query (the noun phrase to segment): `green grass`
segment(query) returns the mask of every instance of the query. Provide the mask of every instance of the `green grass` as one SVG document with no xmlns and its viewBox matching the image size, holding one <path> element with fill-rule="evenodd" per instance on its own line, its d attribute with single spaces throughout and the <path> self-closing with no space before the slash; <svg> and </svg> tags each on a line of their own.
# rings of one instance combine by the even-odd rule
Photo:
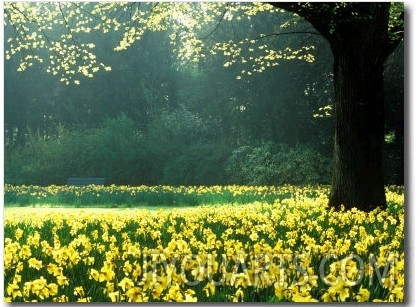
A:
<svg viewBox="0 0 420 307">
<path fill-rule="evenodd" d="M 50 186 L 46 187 L 36 186 L 14 186 L 6 184 L 5 186 L 4 203 L 5 207 L 14 206 L 30 206 L 35 207 L 41 204 L 53 207 L 61 207 L 65 206 L 74 207 L 106 207 L 111 208 L 115 207 L 124 208 L 147 206 L 181 207 L 188 206 L 224 204 L 244 204 L 259 201 L 273 202 L 277 199 L 281 200 L 291 197 L 291 193 L 288 188 L 265 187 L 260 191 L 251 188 L 243 190 L 238 193 L 237 186 L 193 187 L 183 186 L 176 187 L 162 186 L 152 186 L 148 187 L 144 186 L 137 187 L 125 186 L 98 186 L 92 185 L 83 187 L 67 186 Z"/>
</svg>

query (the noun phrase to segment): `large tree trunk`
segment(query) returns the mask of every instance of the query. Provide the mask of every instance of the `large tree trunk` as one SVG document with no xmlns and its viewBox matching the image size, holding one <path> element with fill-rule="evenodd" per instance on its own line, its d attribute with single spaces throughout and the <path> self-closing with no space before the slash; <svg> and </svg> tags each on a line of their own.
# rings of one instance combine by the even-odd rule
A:
<svg viewBox="0 0 420 307">
<path fill-rule="evenodd" d="M 368 49 L 355 47 L 348 50 L 339 49 L 335 52 L 334 75 L 335 99 L 335 131 L 333 169 L 332 187 L 329 204 L 338 208 L 342 203 L 348 209 L 354 207 L 364 210 L 371 210 L 377 206 L 386 207 L 382 163 L 382 157 L 384 137 L 384 102 L 383 79 L 383 63 L 372 58 Z"/>
<path fill-rule="evenodd" d="M 362 210 L 369 211 L 378 206 L 382 208 L 386 207 L 382 162 L 384 135 L 384 87 L 383 83 L 384 63 L 387 55 L 388 29 L 388 11 L 380 6 L 371 11 L 373 21 L 369 23 L 361 22 L 359 26 L 355 23 L 343 23 L 338 26 L 334 35 L 329 39 L 334 58 L 335 120 L 335 131 L 332 186 L 329 204 L 335 207 L 343 205 L 348 209 L 355 207 Z"/>
</svg>

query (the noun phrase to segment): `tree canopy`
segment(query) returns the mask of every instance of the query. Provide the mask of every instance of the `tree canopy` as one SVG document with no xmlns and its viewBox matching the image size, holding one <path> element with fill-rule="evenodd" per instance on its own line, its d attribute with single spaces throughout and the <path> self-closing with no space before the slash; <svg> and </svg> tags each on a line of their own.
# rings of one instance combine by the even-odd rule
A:
<svg viewBox="0 0 420 307">
<path fill-rule="evenodd" d="M 26 71 L 30 67 L 36 67 L 50 74 L 67 86 L 81 86 L 91 78 L 104 72 L 111 74 L 115 68 L 111 63 L 110 57 L 103 52 L 104 42 L 99 42 L 98 37 L 103 35 L 111 39 L 105 44 L 112 52 L 119 53 L 135 49 L 152 33 L 163 33 L 161 39 L 176 57 L 176 61 L 166 58 L 175 75 L 188 69 L 191 82 L 197 81 L 203 67 L 209 70 L 214 63 L 234 72 L 238 84 L 263 72 L 268 75 L 278 67 L 288 62 L 312 64 L 323 59 L 319 52 L 323 40 L 327 40 L 334 59 L 332 73 L 325 72 L 323 81 L 303 81 L 303 92 L 306 96 L 315 95 L 324 100 L 323 105 L 315 107 L 320 111 L 313 116 L 321 119 L 335 116 L 335 128 L 333 182 L 331 204 L 336 206 L 342 204 L 370 209 L 376 205 L 385 206 L 382 169 L 382 153 L 384 130 L 384 108 L 383 67 L 386 59 L 404 38 L 404 8 L 402 3 L 288 3 L 284 2 L 266 3 L 179 2 L 171 3 L 144 3 L 100 2 L 96 3 L 64 2 L 6 2 L 4 6 L 5 24 L 5 58 L 17 64 L 17 71 Z M 141 81 L 142 96 L 148 96 L 147 101 L 165 105 L 165 108 L 151 108 L 163 116 L 170 115 L 166 120 L 171 120 L 170 102 L 180 98 L 180 92 L 174 89 L 174 82 L 160 82 L 160 88 L 145 74 Z M 236 105 L 237 120 L 245 121 L 255 103 L 244 100 Z M 134 65 L 138 71 L 133 75 L 138 77 L 150 57 L 145 53 L 140 53 L 144 60 L 137 60 L 142 65 Z M 286 81 L 274 73 L 275 80 L 264 79 L 260 86 L 276 86 L 276 82 Z M 254 111 L 267 114 L 278 108 L 269 103 L 271 110 L 266 111 L 262 102 Z M 323 83 L 334 85 L 334 98 L 324 99 L 329 90 Z M 274 131 L 280 131 L 273 116 L 270 121 Z M 246 92 L 246 86 L 239 86 L 239 91 Z M 296 101 L 298 95 L 285 100 Z M 188 117 L 189 110 L 185 109 L 182 114 Z M 296 73 L 294 84 L 300 83 Z M 321 52 L 325 59 L 328 52 Z M 316 36 L 319 40 L 307 39 Z M 296 109 L 297 114 L 303 109 Z"/>
<path fill-rule="evenodd" d="M 193 63 L 204 59 L 207 55 L 222 54 L 226 57 L 225 68 L 238 63 L 244 66 L 237 78 L 258 72 L 262 72 L 269 67 L 279 65 L 279 60 L 290 60 L 297 59 L 311 62 L 315 60 L 312 52 L 315 46 L 290 46 L 279 49 L 267 43 L 268 39 L 276 36 L 288 34 L 320 34 L 309 30 L 299 30 L 301 19 L 296 16 L 290 20 L 290 14 L 267 3 L 226 3 L 218 2 L 132 3 L 114 2 L 100 3 L 59 2 L 53 3 L 5 2 L 5 24 L 13 29 L 13 35 L 6 40 L 5 56 L 7 60 L 17 53 L 20 57 L 19 71 L 23 71 L 36 63 L 42 63 L 48 73 L 59 76 L 62 82 L 79 84 L 83 77 L 91 78 L 101 70 L 109 71 L 112 69 L 106 61 L 97 57 L 94 43 L 88 42 L 87 35 L 114 32 L 121 34 L 121 39 L 114 47 L 115 52 L 125 50 L 141 39 L 147 31 L 165 31 L 170 39 L 178 58 L 186 62 Z M 273 20 L 273 27 L 263 32 L 253 25 L 252 16 L 263 15 Z M 225 34 L 224 40 L 220 41 L 220 35 L 215 39 L 216 35 L 223 30 Z"/>
</svg>

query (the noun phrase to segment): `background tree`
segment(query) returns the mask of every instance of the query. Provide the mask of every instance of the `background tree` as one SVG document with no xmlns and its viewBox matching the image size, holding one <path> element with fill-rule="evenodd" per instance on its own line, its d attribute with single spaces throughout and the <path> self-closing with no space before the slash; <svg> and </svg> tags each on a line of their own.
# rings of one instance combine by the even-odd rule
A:
<svg viewBox="0 0 420 307">
<path fill-rule="evenodd" d="M 368 210 L 385 204 L 382 169 L 382 147 L 384 130 L 383 85 L 383 63 L 403 34 L 402 5 L 347 3 L 312 4 L 307 3 L 178 3 L 114 3 L 5 3 L 5 21 L 13 35 L 7 38 L 6 59 L 18 53 L 22 55 L 18 62 L 18 70 L 22 71 L 36 63 L 68 85 L 81 85 L 81 80 L 111 69 L 108 58 L 95 51 L 96 44 L 91 42 L 91 33 L 112 32 L 123 35 L 114 50 L 121 51 L 136 47 L 136 41 L 147 42 L 148 30 L 165 33 L 177 56 L 176 60 L 167 57 L 171 64 L 163 65 L 182 78 L 196 80 L 206 77 L 201 70 L 211 71 L 210 55 L 214 55 L 215 62 L 236 73 L 238 94 L 230 90 L 230 83 L 219 82 L 227 87 L 219 92 L 227 98 L 218 99 L 221 95 L 214 96 L 212 100 L 220 102 L 227 114 L 233 115 L 228 120 L 212 117 L 212 107 L 207 108 L 208 123 L 222 127 L 229 137 L 226 143 L 240 145 L 250 141 L 259 144 L 267 139 L 284 141 L 293 134 L 278 123 L 288 116 L 284 109 L 289 109 L 297 120 L 292 131 L 315 131 L 307 128 L 320 122 L 309 115 L 323 106 L 331 104 L 330 91 L 331 72 L 325 64 L 320 78 L 301 79 L 300 74 L 292 69 L 288 70 L 284 60 L 314 63 L 317 47 L 324 46 L 323 39 L 328 40 L 334 60 L 334 98 L 335 132 L 333 182 L 330 204 L 336 206 L 341 204 Z M 161 90 L 159 84 L 165 86 L 165 82 L 155 83 L 145 74 L 136 88 L 142 98 L 152 103 L 152 110 L 158 110 L 155 120 L 166 112 L 168 100 L 174 107 L 180 104 L 176 100 L 186 95 L 172 86 Z M 278 87 L 280 82 L 286 87 L 291 78 L 294 85 L 301 83 L 283 99 L 277 99 L 278 93 L 271 97 L 264 91 L 246 92 L 252 82 L 261 87 Z M 294 144 L 304 141 L 302 132 L 286 141 Z M 326 125 L 315 137 L 328 142 Z M 255 75 L 263 71 L 272 74 L 272 78 L 258 80 Z M 296 38 L 309 34 L 321 40 L 304 41 Z M 308 21 L 279 9 L 275 6 L 297 13 Z M 330 57 L 328 50 L 317 54 L 319 58 Z M 193 104 L 184 103 L 187 113 L 193 110 Z M 86 107 L 86 114 L 92 114 L 92 108 Z M 16 130 L 12 127 L 8 130 L 14 136 Z M 156 93 L 164 93 L 156 101 Z M 182 72 L 182 65 L 190 67 Z M 253 129 L 249 129 L 252 123 L 257 123 Z M 250 138 L 251 130 L 257 134 Z M 134 75 L 137 81 L 139 68 Z M 100 109 L 96 108 L 95 119 Z M 165 51 L 159 59 L 164 59 Z M 316 105 L 310 102 L 315 98 Z M 154 107 L 161 104 L 163 108 Z"/>
</svg>

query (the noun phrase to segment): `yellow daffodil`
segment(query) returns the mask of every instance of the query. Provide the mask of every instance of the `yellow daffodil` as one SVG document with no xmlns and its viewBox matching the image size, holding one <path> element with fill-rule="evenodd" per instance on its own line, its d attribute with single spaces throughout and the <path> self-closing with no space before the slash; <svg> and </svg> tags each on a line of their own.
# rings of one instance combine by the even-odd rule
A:
<svg viewBox="0 0 420 307">
<path fill-rule="evenodd" d="M 112 292 L 107 295 L 110 297 L 110 298 L 112 302 L 119 302 L 120 294 L 120 292 L 118 291 L 114 291 L 116 292 Z"/>
<path fill-rule="evenodd" d="M 130 279 L 126 277 L 124 277 L 118 284 L 118 286 L 122 288 L 123 292 L 127 292 L 125 291 L 131 288 L 134 287 L 134 282 Z"/>
<path fill-rule="evenodd" d="M 341 276 L 339 276 L 335 284 L 329 287 L 328 291 L 332 296 L 333 297 L 338 297 L 339 301 L 344 302 L 350 295 L 349 288 L 347 284 L 344 281 Z"/>
<path fill-rule="evenodd" d="M 92 268 L 91 270 L 90 268 L 90 274 L 89 278 L 93 278 L 95 281 L 99 281 L 100 275 L 100 273 L 96 270 Z"/>
<path fill-rule="evenodd" d="M 403 287 L 394 287 L 391 292 L 390 298 L 391 298 L 393 302 L 403 302 L 404 300 L 404 291 Z"/>
<path fill-rule="evenodd" d="M 47 285 L 47 287 L 49 292 L 49 296 L 56 296 L 58 293 L 58 285 L 54 283 L 51 283 Z"/>
<path fill-rule="evenodd" d="M 23 245 L 20 251 L 19 250 L 19 255 L 20 259 L 24 260 L 24 259 L 28 258 L 32 255 L 31 251 L 31 247 L 28 245 Z"/>
<path fill-rule="evenodd" d="M 12 296 L 13 300 L 14 299 L 19 296 L 20 297 L 22 297 L 22 293 L 19 286 L 15 283 L 14 283 L 7 285 L 7 294 Z"/>
<path fill-rule="evenodd" d="M 60 275 L 58 275 L 56 276 L 57 280 L 57 284 L 60 286 L 65 286 L 69 285 L 69 280 L 66 276 Z"/>
<path fill-rule="evenodd" d="M 242 289 L 240 287 L 235 293 L 233 297 L 233 302 L 243 302 L 244 300 L 244 293 Z"/>
<path fill-rule="evenodd" d="M 356 298 L 358 302 L 365 302 L 369 301 L 370 294 L 369 290 L 362 287 L 360 287 L 360 288 L 357 295 L 356 294 Z"/>
<path fill-rule="evenodd" d="M 69 298 L 65 295 L 60 295 L 62 296 L 56 297 L 53 298 L 53 302 L 69 302 Z"/>
<path fill-rule="evenodd" d="M 283 300 L 285 297 L 285 291 L 287 288 L 287 284 L 283 283 L 285 282 L 280 282 L 278 281 L 274 283 L 274 288 L 276 297 L 280 300 Z"/>
<path fill-rule="evenodd" d="M 215 291 L 215 287 L 214 283 L 211 283 L 209 281 L 203 289 L 204 293 L 205 291 L 206 297 L 210 297 L 210 296 L 214 295 Z"/>
<path fill-rule="evenodd" d="M 42 267 L 42 261 L 38 260 L 35 258 L 31 258 L 28 260 L 28 264 L 30 268 L 35 268 L 36 270 L 40 270 Z"/>
<path fill-rule="evenodd" d="M 317 302 L 319 301 L 312 297 L 311 296 L 308 291 L 304 291 L 306 292 L 296 293 L 295 292 L 292 296 L 292 301 L 295 302 Z"/>
<path fill-rule="evenodd" d="M 253 232 L 250 236 L 250 239 L 253 241 L 257 241 L 259 237 L 257 233 Z"/>
<path fill-rule="evenodd" d="M 85 297 L 85 292 L 83 286 L 78 286 L 74 288 L 74 295 L 81 297 Z"/>
<path fill-rule="evenodd" d="M 114 278 L 115 274 L 111 266 L 107 265 L 106 265 L 102 267 L 100 271 L 99 281 L 101 282 L 104 281 L 110 281 Z"/>
<path fill-rule="evenodd" d="M 129 302 L 144 302 L 144 296 L 142 292 L 141 288 L 137 287 L 132 287 L 134 288 L 130 288 L 125 294 L 127 297 Z"/>
<path fill-rule="evenodd" d="M 18 228 L 17 228 L 15 232 L 15 238 L 18 242 L 19 240 L 22 236 L 24 232 L 23 231 L 22 229 Z"/>
<path fill-rule="evenodd" d="M 191 289 L 187 289 L 184 293 L 185 297 L 184 302 L 197 302 L 197 297 L 195 297 L 195 291 Z"/>
</svg>

